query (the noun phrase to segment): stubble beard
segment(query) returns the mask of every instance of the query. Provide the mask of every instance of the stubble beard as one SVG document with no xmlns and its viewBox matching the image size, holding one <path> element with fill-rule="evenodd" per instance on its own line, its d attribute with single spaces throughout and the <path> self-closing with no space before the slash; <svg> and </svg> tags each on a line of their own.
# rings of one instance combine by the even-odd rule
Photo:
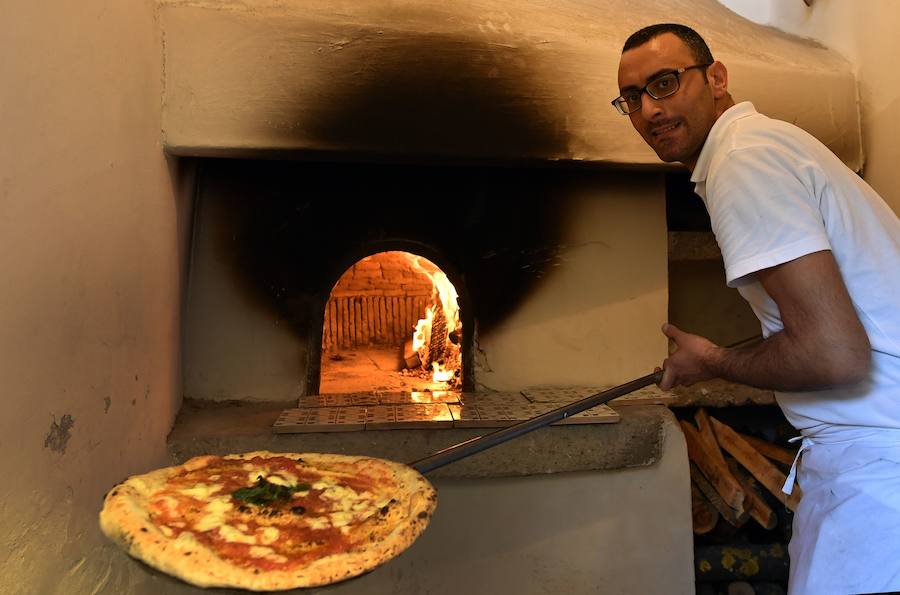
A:
<svg viewBox="0 0 900 595">
<path fill-rule="evenodd" d="M 648 141 L 648 143 L 655 152 L 660 160 L 667 163 L 679 162 L 684 163 L 696 153 L 695 148 L 692 141 L 688 127 L 686 122 L 682 120 L 679 125 L 678 136 L 674 138 L 662 139 L 662 141 L 657 143 Z"/>
<path fill-rule="evenodd" d="M 672 142 L 670 141 L 658 146 L 650 144 L 661 161 L 668 163 L 676 162 L 680 162 L 684 160 L 689 152 L 687 151 L 682 142 Z"/>
</svg>

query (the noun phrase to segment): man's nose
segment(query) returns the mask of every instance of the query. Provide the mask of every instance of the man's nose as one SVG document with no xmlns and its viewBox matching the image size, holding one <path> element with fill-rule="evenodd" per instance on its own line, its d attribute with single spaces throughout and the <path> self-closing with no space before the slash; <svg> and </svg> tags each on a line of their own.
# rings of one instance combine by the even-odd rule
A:
<svg viewBox="0 0 900 595">
<path fill-rule="evenodd" d="M 641 99 L 642 103 L 641 108 L 641 112 L 644 118 L 648 120 L 652 119 L 661 113 L 661 109 L 660 100 L 654 99 L 648 92 L 643 92 Z"/>
</svg>

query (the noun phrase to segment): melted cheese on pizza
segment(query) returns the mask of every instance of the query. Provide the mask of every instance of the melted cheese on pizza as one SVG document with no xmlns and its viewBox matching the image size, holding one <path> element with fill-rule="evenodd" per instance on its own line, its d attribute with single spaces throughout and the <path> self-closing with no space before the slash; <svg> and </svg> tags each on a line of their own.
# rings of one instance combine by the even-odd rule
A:
<svg viewBox="0 0 900 595">
<path fill-rule="evenodd" d="M 201 469 L 170 478 L 165 487 L 151 498 L 151 517 L 163 533 L 185 549 L 203 543 L 234 563 L 266 569 L 290 567 L 312 559 L 352 548 L 355 540 L 365 540 L 367 535 L 353 535 L 351 529 L 378 515 L 384 515 L 392 501 L 391 485 L 384 482 L 383 476 L 366 474 L 366 469 L 350 468 L 323 469 L 310 467 L 299 461 L 285 457 L 260 458 L 247 461 L 225 457 Z"/>
</svg>

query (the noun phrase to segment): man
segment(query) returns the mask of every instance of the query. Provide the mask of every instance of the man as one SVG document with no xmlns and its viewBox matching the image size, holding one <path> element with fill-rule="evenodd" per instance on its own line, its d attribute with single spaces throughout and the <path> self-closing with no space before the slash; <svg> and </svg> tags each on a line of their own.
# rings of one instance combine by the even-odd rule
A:
<svg viewBox="0 0 900 595">
<path fill-rule="evenodd" d="M 666 323 L 662 330 L 677 348 L 663 363 L 662 389 L 717 377 L 776 391 L 776 399 L 790 422 L 804 435 L 798 481 L 804 493 L 794 518 L 794 536 L 791 542 L 790 593 L 819 595 L 900 591 L 900 221 L 875 192 L 817 140 L 795 126 L 764 117 L 748 102 L 735 105 L 729 93 L 726 66 L 714 60 L 703 38 L 686 26 L 665 24 L 648 27 L 631 35 L 624 47 L 617 75 L 621 95 L 612 102 L 664 162 L 680 162 L 690 169 L 696 192 L 705 202 L 724 259 L 728 286 L 736 287 L 760 320 L 765 340 L 751 348 L 727 349 Z"/>
</svg>

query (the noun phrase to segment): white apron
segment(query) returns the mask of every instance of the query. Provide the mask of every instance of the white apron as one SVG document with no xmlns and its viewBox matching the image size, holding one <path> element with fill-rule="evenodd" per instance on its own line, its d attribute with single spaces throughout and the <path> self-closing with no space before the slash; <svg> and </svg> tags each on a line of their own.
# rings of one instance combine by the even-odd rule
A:
<svg viewBox="0 0 900 595">
<path fill-rule="evenodd" d="M 900 430 L 874 430 L 867 428 L 840 428 L 826 434 L 803 437 L 802 462 L 799 466 L 798 481 L 803 493 L 793 520 L 793 536 L 789 546 L 790 562 L 789 595 L 842 595 L 900 591 Z M 790 486 L 786 483 L 785 492 L 790 493 Z"/>
</svg>

